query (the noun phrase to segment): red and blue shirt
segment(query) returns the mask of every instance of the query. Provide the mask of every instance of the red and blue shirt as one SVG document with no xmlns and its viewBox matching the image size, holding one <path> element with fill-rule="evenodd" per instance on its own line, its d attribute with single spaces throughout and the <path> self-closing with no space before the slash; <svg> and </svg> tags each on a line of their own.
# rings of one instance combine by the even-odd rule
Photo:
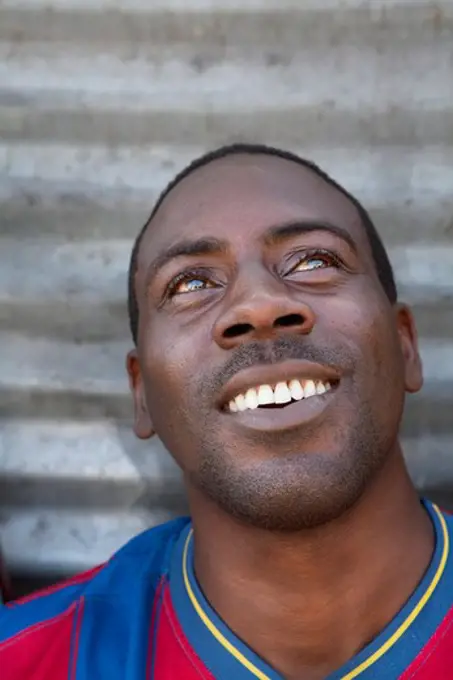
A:
<svg viewBox="0 0 453 680">
<path fill-rule="evenodd" d="M 80 576 L 19 601 L 0 607 L 0 680 L 213 680 L 283 680 L 279 674 L 234 635 L 211 607 L 198 586 L 193 567 L 193 537 L 190 519 L 179 519 L 148 531 L 134 539 L 116 554 L 108 563 Z M 326 680 L 453 680 L 453 557 L 451 547 L 453 521 L 432 504 L 424 502 L 434 525 L 436 538 L 435 550 L 427 572 L 408 602 L 379 636 L 344 666 L 329 676 Z"/>
</svg>

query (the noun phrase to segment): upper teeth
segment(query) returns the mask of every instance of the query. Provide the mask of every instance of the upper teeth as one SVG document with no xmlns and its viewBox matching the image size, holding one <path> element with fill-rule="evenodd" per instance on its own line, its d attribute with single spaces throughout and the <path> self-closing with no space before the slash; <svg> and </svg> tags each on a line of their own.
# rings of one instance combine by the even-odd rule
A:
<svg viewBox="0 0 453 680">
<path fill-rule="evenodd" d="M 245 393 L 239 394 L 229 402 L 229 411 L 234 412 L 256 409 L 259 405 L 282 404 L 288 403 L 292 400 L 299 400 L 316 395 L 322 395 L 332 387 L 329 382 L 293 379 L 287 382 L 280 382 L 273 386 L 266 384 L 255 387 L 249 388 Z"/>
</svg>

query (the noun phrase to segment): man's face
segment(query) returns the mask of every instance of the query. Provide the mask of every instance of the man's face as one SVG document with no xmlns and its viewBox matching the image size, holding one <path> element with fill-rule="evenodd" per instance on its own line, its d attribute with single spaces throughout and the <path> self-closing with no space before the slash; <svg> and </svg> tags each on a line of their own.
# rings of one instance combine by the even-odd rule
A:
<svg viewBox="0 0 453 680">
<path fill-rule="evenodd" d="M 323 523 L 340 515 L 356 501 L 395 447 L 406 391 L 416 391 L 422 383 L 412 319 L 407 310 L 391 306 L 379 282 L 370 247 L 356 208 L 347 198 L 308 169 L 274 157 L 240 155 L 213 162 L 184 179 L 165 200 L 142 241 L 136 283 L 140 316 L 137 354 L 130 354 L 128 365 L 135 397 L 137 434 L 144 438 L 156 431 L 183 470 L 187 483 L 237 518 L 262 528 L 292 530 Z"/>
</svg>

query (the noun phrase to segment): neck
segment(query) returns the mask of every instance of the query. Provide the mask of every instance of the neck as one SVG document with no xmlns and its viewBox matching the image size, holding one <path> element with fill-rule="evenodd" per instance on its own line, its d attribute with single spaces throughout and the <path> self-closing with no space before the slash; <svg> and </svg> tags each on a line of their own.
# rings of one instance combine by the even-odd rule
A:
<svg viewBox="0 0 453 680">
<path fill-rule="evenodd" d="M 286 678 L 299 678 L 302 669 L 306 678 L 322 678 L 348 661 L 386 626 L 408 599 L 422 577 L 430 561 L 434 545 L 432 525 L 408 476 L 399 448 L 355 506 L 342 517 L 322 527 L 293 533 L 278 533 L 261 530 L 242 524 L 226 515 L 193 488 L 189 488 L 195 540 L 195 570 L 202 589 L 213 607 L 234 632 Z"/>
</svg>

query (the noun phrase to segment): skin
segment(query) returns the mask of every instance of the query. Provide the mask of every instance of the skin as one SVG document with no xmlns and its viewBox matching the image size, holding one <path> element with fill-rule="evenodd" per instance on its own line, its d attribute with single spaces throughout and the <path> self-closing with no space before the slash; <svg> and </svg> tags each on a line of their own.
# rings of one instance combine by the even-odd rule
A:
<svg viewBox="0 0 453 680">
<path fill-rule="evenodd" d="M 406 392 L 418 392 L 423 382 L 414 321 L 407 306 L 390 304 L 379 281 L 367 238 L 354 204 L 310 170 L 274 157 L 237 155 L 216 161 L 186 177 L 166 198 L 141 243 L 136 280 L 139 314 L 138 345 L 126 359 L 135 406 L 135 433 L 143 439 L 158 434 L 183 471 L 194 528 L 196 574 L 205 595 L 231 629 L 286 678 L 318 680 L 341 666 L 380 632 L 410 596 L 428 566 L 433 550 L 433 529 L 407 474 L 398 438 Z M 301 402 L 290 417 L 264 411 L 232 414 L 223 408 L 235 389 L 228 386 L 252 369 L 277 376 L 280 371 L 310 371 L 313 366 L 330 377 L 337 387 L 326 395 Z M 192 242 L 209 239 L 209 252 L 183 253 L 164 262 L 161 256 L 183 240 Z"/>
</svg>

